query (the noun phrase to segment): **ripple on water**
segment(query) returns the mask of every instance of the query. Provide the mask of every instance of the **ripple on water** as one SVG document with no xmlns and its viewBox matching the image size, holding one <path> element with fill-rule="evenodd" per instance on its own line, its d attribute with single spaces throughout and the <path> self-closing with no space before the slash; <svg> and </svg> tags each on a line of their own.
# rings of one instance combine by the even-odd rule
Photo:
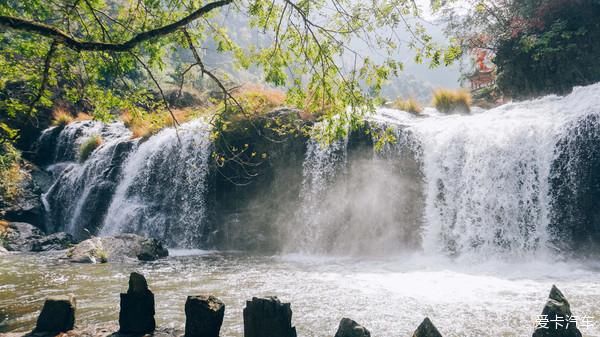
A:
<svg viewBox="0 0 600 337">
<path fill-rule="evenodd" d="M 276 295 L 292 304 L 295 324 L 301 336 L 332 336 L 341 317 L 350 317 L 367 326 L 375 336 L 409 336 L 424 317 L 429 315 L 444 336 L 531 336 L 533 318 L 540 313 L 552 284 L 557 284 L 570 301 L 575 315 L 588 315 L 600 320 L 600 285 L 596 281 L 600 275 L 597 266 L 580 263 L 497 262 L 475 265 L 417 256 L 408 256 L 380 259 L 321 258 L 302 256 L 248 256 L 238 253 L 223 254 L 202 251 L 181 252 L 166 259 L 150 263 L 87 265 L 57 262 L 55 258 L 38 255 L 10 255 L 0 260 L 0 332 L 31 330 L 45 296 L 74 293 L 78 301 L 78 324 L 114 321 L 118 318 L 120 292 L 126 291 L 129 272 L 136 270 L 146 275 L 156 298 L 158 325 L 183 329 L 185 318 L 183 309 L 187 295 L 209 293 L 221 298 L 227 305 L 223 329 L 224 336 L 243 336 L 242 311 L 246 300 L 254 296 Z M 600 322 L 596 328 L 586 330 L 585 336 L 600 336 Z"/>
</svg>

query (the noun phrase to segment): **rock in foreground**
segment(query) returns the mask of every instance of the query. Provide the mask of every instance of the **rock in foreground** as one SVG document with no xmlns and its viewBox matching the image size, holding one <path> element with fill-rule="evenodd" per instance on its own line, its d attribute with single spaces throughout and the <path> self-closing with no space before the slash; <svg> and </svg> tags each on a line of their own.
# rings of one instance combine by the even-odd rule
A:
<svg viewBox="0 0 600 337">
<path fill-rule="evenodd" d="M 224 316 L 225 307 L 224 303 L 214 296 L 209 296 L 202 295 L 198 296 L 188 296 L 185 306 L 186 321 L 185 330 L 185 337 L 218 337 Z"/>
<path fill-rule="evenodd" d="M 128 292 L 120 294 L 121 301 L 120 305 L 119 322 L 119 332 L 123 334 L 144 334 L 151 333 L 155 330 L 156 326 L 154 317 L 155 313 L 155 308 L 154 295 L 149 289 L 146 280 L 143 275 L 134 272 L 130 275 Z"/>
<path fill-rule="evenodd" d="M 336 331 L 335 337 L 370 337 L 371 335 L 367 329 L 360 325 L 356 322 L 352 320 L 347 318 L 343 318 L 340 322 L 337 332 Z"/>
<path fill-rule="evenodd" d="M 258 298 L 254 297 L 251 301 L 247 301 L 246 306 L 243 311 L 244 325 L 244 337 L 297 337 L 296 330 L 291 324 L 292 314 L 291 308 L 289 303 L 281 303 L 277 297 Z"/>
<path fill-rule="evenodd" d="M 442 337 L 441 333 L 436 328 L 428 317 L 426 317 L 416 330 L 413 335 L 413 337 Z"/>
<path fill-rule="evenodd" d="M 581 333 L 574 322 L 568 322 L 572 316 L 569 303 L 560 290 L 554 285 L 553 285 L 550 292 L 548 301 L 546 303 L 539 318 L 543 318 L 544 319 L 538 320 L 536 329 L 533 334 L 533 337 L 582 337 Z M 558 322 L 555 320 L 561 320 Z"/>
<path fill-rule="evenodd" d="M 74 296 L 63 296 L 59 297 L 48 298 L 45 302 L 37 321 L 34 333 L 43 333 L 56 334 L 69 331 L 74 328 L 75 318 L 76 302 Z"/>
<path fill-rule="evenodd" d="M 155 239 L 142 237 L 134 234 L 124 234 L 111 237 L 97 237 L 83 241 L 72 248 L 66 253 L 66 257 L 69 261 L 79 263 L 100 263 L 112 261 L 122 261 L 128 259 L 138 259 L 144 261 L 151 261 L 168 256 L 168 250 L 162 246 L 161 242 Z"/>
</svg>

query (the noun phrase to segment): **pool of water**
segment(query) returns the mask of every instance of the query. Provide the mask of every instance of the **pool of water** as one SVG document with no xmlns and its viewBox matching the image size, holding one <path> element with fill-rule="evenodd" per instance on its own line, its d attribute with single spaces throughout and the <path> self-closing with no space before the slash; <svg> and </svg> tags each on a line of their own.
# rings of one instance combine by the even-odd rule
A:
<svg viewBox="0 0 600 337">
<path fill-rule="evenodd" d="M 119 308 L 119 293 L 126 291 L 129 272 L 138 271 L 145 275 L 155 296 L 157 321 L 159 326 L 183 328 L 185 323 L 184 304 L 187 296 L 206 293 L 219 297 L 227 305 L 221 336 L 242 336 L 243 328 L 242 312 L 246 300 L 256 296 L 277 295 L 281 300 L 292 304 L 293 322 L 300 336 L 333 336 L 342 317 L 352 318 L 367 327 L 374 336 L 410 336 L 425 316 L 429 316 L 444 336 L 531 336 L 536 315 L 540 314 L 552 285 L 556 284 L 569 300 L 574 315 L 590 317 L 593 324 L 581 330 L 585 336 L 600 336 L 600 264 L 576 262 L 490 262 L 473 264 L 415 255 L 380 258 L 329 258 L 298 256 L 249 256 L 245 254 L 195 251 L 173 251 L 169 258 L 149 263 L 136 262 L 98 265 L 71 264 L 58 260 L 54 255 L 11 255 L 0 258 L 0 332 L 27 331 L 33 328 L 38 313 L 46 296 L 73 293 L 77 299 L 77 325 L 117 321 Z"/>
</svg>

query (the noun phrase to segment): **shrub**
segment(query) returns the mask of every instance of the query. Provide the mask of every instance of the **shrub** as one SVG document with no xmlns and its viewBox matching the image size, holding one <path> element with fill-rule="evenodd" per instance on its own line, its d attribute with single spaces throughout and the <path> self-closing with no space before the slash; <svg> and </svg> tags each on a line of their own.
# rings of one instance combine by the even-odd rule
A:
<svg viewBox="0 0 600 337">
<path fill-rule="evenodd" d="M 422 108 L 418 102 L 415 99 L 411 98 L 405 100 L 403 99 L 397 98 L 392 104 L 392 108 L 408 112 L 415 114 L 419 114 L 422 112 Z"/>
<path fill-rule="evenodd" d="M 443 113 L 451 113 L 455 112 L 466 113 L 470 112 L 471 100 L 471 96 L 469 92 L 464 90 L 437 89 L 433 94 L 433 104 L 435 108 L 439 111 Z"/>
<path fill-rule="evenodd" d="M 57 126 L 65 126 L 70 123 L 74 121 L 73 117 L 69 112 L 64 109 L 60 108 L 53 110 L 52 119 L 52 125 Z"/>
<path fill-rule="evenodd" d="M 20 194 L 21 190 L 20 184 L 23 178 L 23 174 L 20 168 L 20 159 L 21 159 L 19 151 L 14 148 L 11 144 L 5 143 L 7 144 L 0 145 L 0 197 L 8 201 L 14 200 Z"/>
<path fill-rule="evenodd" d="M 79 158 L 81 162 L 83 162 L 89 157 L 92 152 L 102 144 L 102 138 L 98 135 L 93 135 L 83 142 L 80 147 L 79 152 Z"/>
</svg>

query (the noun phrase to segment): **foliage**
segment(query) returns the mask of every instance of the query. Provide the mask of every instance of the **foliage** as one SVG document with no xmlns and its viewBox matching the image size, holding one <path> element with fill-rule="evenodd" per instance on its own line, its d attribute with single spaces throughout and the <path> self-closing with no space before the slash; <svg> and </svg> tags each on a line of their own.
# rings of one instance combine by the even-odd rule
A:
<svg viewBox="0 0 600 337">
<path fill-rule="evenodd" d="M 408 112 L 415 114 L 419 114 L 422 112 L 422 108 L 420 104 L 414 99 L 413 98 L 405 99 L 397 98 L 392 104 L 392 108 Z"/>
<path fill-rule="evenodd" d="M 600 46 L 597 42 L 600 38 L 600 3 L 596 0 L 493 0 L 489 1 L 469 0 L 472 10 L 465 16 L 450 12 L 448 16 L 449 29 L 466 51 L 490 50 L 498 73 L 497 86 L 503 93 L 513 97 L 520 98 L 550 93 L 564 94 L 570 91 L 573 86 L 584 85 L 600 81 L 600 65 L 597 61 L 600 54 Z"/>
<path fill-rule="evenodd" d="M 442 89 L 434 90 L 433 99 L 433 106 L 439 111 L 443 113 L 454 113 L 452 112 L 466 113 L 470 112 L 471 96 L 468 91 L 459 89 L 459 90 Z"/>
<path fill-rule="evenodd" d="M 91 155 L 91 153 L 101 145 L 103 141 L 100 135 L 92 135 L 92 136 L 85 140 L 81 145 L 79 149 L 79 159 L 82 163 L 83 162 Z"/>
<path fill-rule="evenodd" d="M 229 0 L 209 2 L 175 0 L 171 1 L 142 0 L 135 2 L 108 0 L 68 1 L 8 0 L 0 3 L 0 23 L 9 26 L 0 36 L 0 108 L 9 118 L 0 121 L 10 128 L 16 116 L 26 116 L 33 119 L 58 101 L 68 104 L 72 111 L 89 111 L 95 119 L 109 120 L 124 110 L 133 115 L 173 112 L 163 89 L 166 77 L 171 77 L 170 85 L 183 86 L 185 80 L 216 82 L 228 107 L 236 104 L 227 81 L 212 69 L 219 64 L 206 63 L 204 48 L 230 59 L 235 69 L 255 69 L 262 73 L 262 79 L 270 85 L 286 88 L 288 104 L 321 116 L 329 121 L 327 130 L 332 138 L 347 134 L 347 126 L 356 127 L 363 115 L 374 110 L 373 102 L 385 81 L 395 76 L 402 67 L 397 49 L 402 45 L 413 50 L 417 61 L 429 60 L 432 66 L 451 63 L 461 52 L 457 45 L 443 46 L 435 44 L 417 20 L 408 19 L 421 13 L 411 0 L 378 0 L 368 4 L 347 0 L 304 1 L 278 0 Z M 349 47 L 352 40 L 363 40 L 370 48 L 379 50 L 384 57 L 376 61 Z M 408 42 L 379 33 L 407 28 L 412 37 Z M 243 26 L 227 27 L 221 15 L 226 9 L 228 17 L 244 17 Z M 211 120 L 217 129 L 227 124 L 218 121 L 227 114 L 218 114 Z M 250 32 L 256 39 L 236 39 L 240 32 Z M 191 16 L 208 7 L 200 16 Z M 144 125 L 141 130 L 151 129 Z"/>
<path fill-rule="evenodd" d="M 10 201 L 17 197 L 21 192 L 20 184 L 23 178 L 23 175 L 20 169 L 20 164 L 21 156 L 18 150 L 16 150 L 11 144 L 5 143 L 7 144 L 0 144 L 0 197 L 5 200 Z"/>
</svg>

